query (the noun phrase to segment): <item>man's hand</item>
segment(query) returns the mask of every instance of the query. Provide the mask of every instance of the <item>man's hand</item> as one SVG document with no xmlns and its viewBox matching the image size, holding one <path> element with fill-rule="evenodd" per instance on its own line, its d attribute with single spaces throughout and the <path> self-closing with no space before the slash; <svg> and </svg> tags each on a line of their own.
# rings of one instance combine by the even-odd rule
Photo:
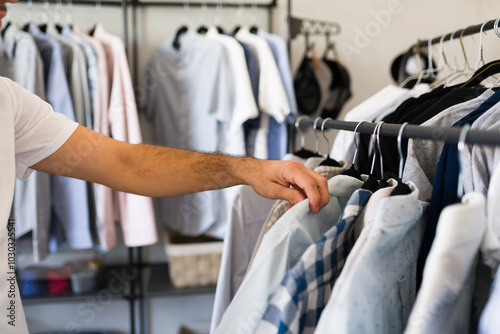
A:
<svg viewBox="0 0 500 334">
<path fill-rule="evenodd" d="M 329 196 L 327 180 L 322 176 L 309 169 L 299 162 L 295 161 L 267 161 L 251 159 L 247 163 L 247 167 L 242 168 L 242 178 L 258 193 L 262 196 L 273 199 L 283 199 L 294 205 L 308 197 L 310 201 L 310 210 L 315 214 L 329 202 Z"/>
<path fill-rule="evenodd" d="M 262 196 L 273 199 L 283 199 L 295 204 L 309 197 L 311 211 L 315 213 L 328 203 L 329 197 L 326 179 L 297 162 L 267 161 L 243 157 L 234 157 L 218 154 L 210 154 L 142 144 L 130 144 L 110 139 L 80 125 L 62 147 L 50 156 L 31 167 L 44 172 L 77 178 L 106 185 L 116 190 L 154 197 L 168 197 L 209 190 L 219 189 L 236 185 L 247 184 Z"/>
</svg>

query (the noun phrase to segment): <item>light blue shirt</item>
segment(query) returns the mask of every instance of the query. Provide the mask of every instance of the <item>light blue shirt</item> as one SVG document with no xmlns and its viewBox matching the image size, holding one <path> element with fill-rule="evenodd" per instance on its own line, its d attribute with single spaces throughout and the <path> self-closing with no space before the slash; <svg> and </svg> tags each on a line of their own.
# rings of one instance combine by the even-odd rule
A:
<svg viewBox="0 0 500 334">
<path fill-rule="evenodd" d="M 222 45 L 213 40 L 204 37 L 190 29 L 180 37 L 180 49 L 176 50 L 172 44 L 174 36 L 167 40 L 153 55 L 147 66 L 143 81 L 144 93 L 141 100 L 142 110 L 154 125 L 157 144 L 183 149 L 189 149 L 207 152 L 213 152 L 219 149 L 219 135 L 221 127 L 228 121 L 232 110 L 231 95 L 232 87 L 229 76 L 230 73 Z M 219 191 L 206 191 L 199 193 L 160 199 L 160 220 L 163 225 L 186 235 L 200 235 L 210 229 L 219 219 Z"/>
<path fill-rule="evenodd" d="M 330 196 L 330 201 L 318 214 L 312 214 L 309 210 L 309 200 L 307 199 L 297 204 L 285 213 L 265 235 L 249 269 L 240 287 L 222 318 L 221 322 L 214 333 L 219 334 L 238 333 L 238 328 L 245 328 L 246 332 L 253 333 L 257 327 L 265 311 L 270 297 L 279 286 L 286 273 L 299 261 L 305 250 L 334 225 L 338 221 L 347 202 L 356 189 L 361 187 L 364 182 L 352 177 L 343 175 L 337 175 L 328 181 Z"/>
<path fill-rule="evenodd" d="M 89 213 L 86 181 L 60 176 L 52 175 L 51 179 L 53 214 L 51 224 L 54 228 L 63 227 L 66 240 L 71 248 L 78 249 L 91 248 L 93 244 L 89 227 Z M 38 27 L 31 23 L 29 27 L 29 32 L 35 40 L 44 64 L 44 74 L 46 86 L 46 98 L 56 112 L 63 114 L 69 119 L 74 121 L 75 117 L 68 85 L 64 68 L 63 56 L 61 47 L 56 41 L 40 31 Z M 44 230 L 38 241 L 47 246 L 45 252 L 40 254 L 41 260 L 49 253 L 48 238 L 51 226 L 44 226 Z"/>
<path fill-rule="evenodd" d="M 259 29 L 256 34 L 265 39 L 269 45 L 279 70 L 283 85 L 284 86 L 290 108 L 290 113 L 286 119 L 290 121 L 293 121 L 297 115 L 297 105 L 289 60 L 289 57 L 286 45 L 282 38 L 278 36 Z M 281 160 L 287 152 L 288 134 L 286 122 L 279 123 L 271 116 L 269 125 L 268 142 L 268 159 Z"/>
</svg>

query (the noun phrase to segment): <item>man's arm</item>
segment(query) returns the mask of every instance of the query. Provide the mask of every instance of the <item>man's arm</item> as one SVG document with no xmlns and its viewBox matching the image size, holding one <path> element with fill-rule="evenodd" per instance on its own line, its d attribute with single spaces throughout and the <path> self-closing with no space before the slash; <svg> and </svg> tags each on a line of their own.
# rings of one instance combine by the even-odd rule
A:
<svg viewBox="0 0 500 334">
<path fill-rule="evenodd" d="M 111 139 L 80 125 L 62 147 L 53 154 L 31 167 L 44 172 L 72 177 L 102 184 L 120 191 L 155 197 L 165 197 L 228 187 L 236 185 L 248 184 L 260 195 L 273 199 L 284 199 L 294 204 L 308 197 L 310 201 L 311 212 L 318 212 L 329 200 L 327 182 L 325 178 L 296 162 L 269 161 L 196 152 L 143 144 L 129 144 Z"/>
</svg>

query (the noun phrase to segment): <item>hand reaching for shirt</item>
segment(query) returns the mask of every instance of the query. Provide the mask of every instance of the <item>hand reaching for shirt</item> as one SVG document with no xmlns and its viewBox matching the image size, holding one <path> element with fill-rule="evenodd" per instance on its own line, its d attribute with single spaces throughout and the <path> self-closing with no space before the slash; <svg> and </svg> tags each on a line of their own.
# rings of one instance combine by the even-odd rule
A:
<svg viewBox="0 0 500 334">
<path fill-rule="evenodd" d="M 260 195 L 273 199 L 284 199 L 293 205 L 309 197 L 311 212 L 316 213 L 329 202 L 327 180 L 299 162 L 285 161 L 269 161 L 243 157 L 234 157 L 218 154 L 211 154 L 143 144 L 129 144 L 106 137 L 79 125 L 70 138 L 53 154 L 31 167 L 44 172 L 77 178 L 106 185 L 116 190 L 154 197 L 168 197 L 209 190 L 219 189 L 236 185 L 248 184 Z"/>
</svg>

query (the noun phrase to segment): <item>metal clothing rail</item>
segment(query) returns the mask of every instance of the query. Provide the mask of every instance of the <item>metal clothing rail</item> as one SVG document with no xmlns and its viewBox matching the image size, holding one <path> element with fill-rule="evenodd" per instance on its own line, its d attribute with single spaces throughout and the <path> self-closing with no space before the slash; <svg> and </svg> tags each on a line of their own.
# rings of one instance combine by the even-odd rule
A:
<svg viewBox="0 0 500 334">
<path fill-rule="evenodd" d="M 268 3 L 237 2 L 224 2 L 220 1 L 212 2 L 201 2 L 179 1 L 149 1 L 133 0 L 129 0 L 133 6 L 147 6 L 176 7 L 182 7 L 188 5 L 191 7 L 216 7 L 220 6 L 225 7 L 239 7 L 246 6 L 244 7 L 253 6 L 259 8 L 275 8 L 277 5 L 277 0 L 273 0 Z"/>
<path fill-rule="evenodd" d="M 440 43 L 442 37 L 444 42 L 445 41 L 451 40 L 452 37 L 457 38 L 461 36 L 467 36 L 479 33 L 481 31 L 481 27 L 484 25 L 482 29 L 483 32 L 495 29 L 497 32 L 498 28 L 498 20 L 493 19 L 485 23 L 478 24 L 479 25 L 472 26 L 462 29 L 457 30 L 457 31 L 436 37 L 432 38 L 430 41 L 431 44 L 436 44 Z M 422 48 L 427 47 L 430 40 L 426 40 L 424 41 L 420 41 L 417 45 Z M 495 27 L 496 24 L 496 29 Z"/>
<path fill-rule="evenodd" d="M 453 127 L 449 128 L 420 126 L 414 125 L 407 125 L 402 132 L 402 137 L 408 138 L 438 141 L 449 143 L 458 143 L 462 127 Z M 469 130 L 465 139 L 465 143 L 492 146 L 500 146 L 500 132 L 488 130 L 487 131 Z M 359 122 L 353 122 L 330 120 L 324 126 L 325 129 L 333 129 L 350 131 L 354 131 Z M 398 124 L 384 123 L 380 129 L 380 135 L 386 136 L 397 137 L 402 125 Z M 377 123 L 371 123 L 367 122 L 361 124 L 356 131 L 357 133 L 372 134 L 374 131 Z M 299 125 L 314 126 L 314 120 L 312 119 L 302 119 Z M 322 124 L 323 118 L 316 122 L 316 124 Z M 319 130 L 319 125 L 315 128 Z"/>
</svg>

